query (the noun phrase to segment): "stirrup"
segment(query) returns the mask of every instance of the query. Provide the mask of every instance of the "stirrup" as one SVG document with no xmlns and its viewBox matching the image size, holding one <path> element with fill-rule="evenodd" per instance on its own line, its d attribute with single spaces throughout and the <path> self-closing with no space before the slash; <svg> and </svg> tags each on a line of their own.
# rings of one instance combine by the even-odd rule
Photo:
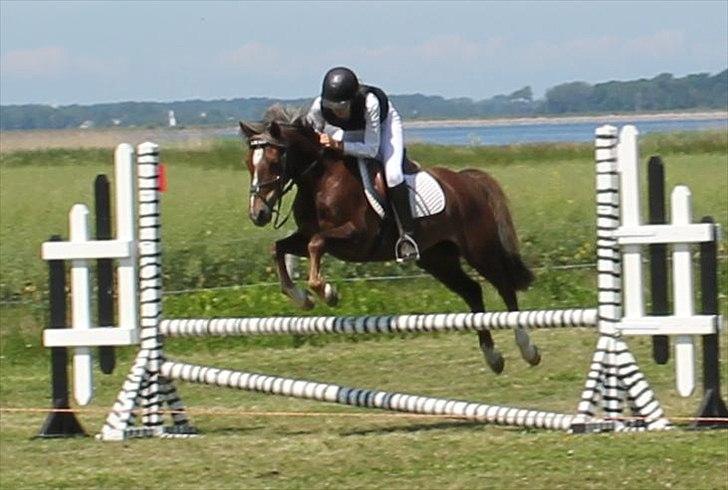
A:
<svg viewBox="0 0 728 490">
<path fill-rule="evenodd" d="M 415 241 L 407 234 L 402 234 L 395 244 L 395 256 L 398 263 L 414 260 L 419 260 L 420 256 L 418 247 Z"/>
</svg>

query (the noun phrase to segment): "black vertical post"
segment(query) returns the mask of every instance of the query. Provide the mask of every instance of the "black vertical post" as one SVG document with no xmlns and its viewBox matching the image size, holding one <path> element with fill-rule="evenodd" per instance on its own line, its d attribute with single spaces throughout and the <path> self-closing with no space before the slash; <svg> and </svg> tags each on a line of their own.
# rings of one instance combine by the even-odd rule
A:
<svg viewBox="0 0 728 490">
<path fill-rule="evenodd" d="M 110 327 L 114 325 L 113 285 L 113 268 L 112 259 L 97 259 L 97 277 L 98 281 L 97 298 L 97 325 L 101 327 Z M 109 183 L 106 175 L 97 175 L 94 184 L 95 206 L 96 240 L 108 240 L 112 239 L 111 228 L 111 213 Z M 98 350 L 100 367 L 103 373 L 109 374 L 113 372 L 115 365 L 115 352 L 113 346 L 100 346 Z"/>
<path fill-rule="evenodd" d="M 668 294 L 667 259 L 667 249 L 666 244 L 649 244 L 650 266 L 651 315 L 669 315 Z M 648 184 L 649 224 L 666 224 L 665 197 L 665 179 L 663 162 L 659 156 L 652 156 L 648 163 Z M 665 364 L 669 359 L 669 337 L 665 335 L 656 335 L 652 337 L 654 361 L 659 364 Z"/>
<path fill-rule="evenodd" d="M 719 428 L 728 429 L 728 409 L 725 402 L 721 397 L 720 389 L 719 340 L 719 333 L 703 336 L 703 386 L 704 390 L 703 399 L 696 415 L 698 419 L 692 427 L 707 428 Z M 701 306 L 703 315 L 718 315 L 717 235 L 714 227 L 713 241 L 700 243 Z M 713 217 L 703 217 L 701 223 L 714 223 Z M 704 420 L 710 418 L 720 418 L 723 420 Z"/>
<path fill-rule="evenodd" d="M 51 372 L 52 410 L 48 415 L 37 436 L 43 438 L 70 437 L 86 434 L 76 418 L 74 412 L 70 412 L 67 364 L 68 356 L 66 347 L 51 347 Z M 49 264 L 49 297 L 50 317 L 49 328 L 66 328 L 66 296 L 65 289 L 66 285 L 65 266 L 63 260 L 51 260 Z M 61 240 L 57 234 L 50 238 L 51 242 Z"/>
</svg>

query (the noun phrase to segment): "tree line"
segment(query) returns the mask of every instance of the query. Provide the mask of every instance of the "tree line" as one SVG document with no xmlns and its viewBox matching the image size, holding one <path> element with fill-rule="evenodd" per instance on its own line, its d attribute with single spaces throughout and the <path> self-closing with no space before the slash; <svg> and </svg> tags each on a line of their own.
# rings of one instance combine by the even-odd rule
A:
<svg viewBox="0 0 728 490">
<path fill-rule="evenodd" d="M 406 120 L 457 119 L 485 118 L 511 116 L 539 116 L 596 113 L 618 113 L 708 109 L 728 110 L 728 69 L 716 74 L 700 73 L 677 78 L 667 72 L 653 78 L 627 81 L 611 81 L 592 85 L 585 82 L 569 82 L 550 88 L 542 99 L 534 99 L 532 89 L 528 86 L 510 93 L 478 101 L 468 98 L 448 98 L 418 94 L 391 96 L 392 101 Z M 169 125 L 169 112 L 173 111 L 178 127 L 190 126 L 235 124 L 237 120 L 259 120 L 267 107 L 275 103 L 305 107 L 313 98 L 287 99 L 257 97 L 207 101 L 199 100 L 168 102 L 128 102 L 54 107 L 49 105 L 0 105 L 0 130 L 59 129 L 86 127 L 161 127 Z"/>
</svg>

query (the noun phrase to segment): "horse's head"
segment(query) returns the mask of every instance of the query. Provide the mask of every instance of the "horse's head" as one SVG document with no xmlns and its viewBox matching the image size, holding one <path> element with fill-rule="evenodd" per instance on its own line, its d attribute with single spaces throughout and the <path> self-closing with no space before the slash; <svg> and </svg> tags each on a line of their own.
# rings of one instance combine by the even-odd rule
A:
<svg viewBox="0 0 728 490">
<path fill-rule="evenodd" d="M 285 124 L 274 121 L 266 124 L 240 122 L 240 127 L 249 147 L 246 162 L 251 177 L 249 216 L 255 225 L 264 226 L 270 222 L 284 192 L 284 187 L 289 181 L 297 179 L 317 158 L 314 131 L 303 124 L 300 119 L 291 124 Z"/>
</svg>

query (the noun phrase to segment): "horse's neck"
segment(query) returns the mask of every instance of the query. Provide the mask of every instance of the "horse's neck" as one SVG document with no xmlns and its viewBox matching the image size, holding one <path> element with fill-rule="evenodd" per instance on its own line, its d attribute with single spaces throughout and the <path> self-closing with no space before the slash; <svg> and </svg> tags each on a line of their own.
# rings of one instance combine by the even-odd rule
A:
<svg viewBox="0 0 728 490">
<path fill-rule="evenodd" d="M 323 158 L 315 168 L 297 183 L 298 191 L 303 196 L 310 196 L 313 200 L 317 194 L 326 193 L 332 186 L 333 180 L 340 184 L 342 180 L 352 179 L 360 183 L 360 177 L 358 172 L 355 158 Z M 358 183 L 356 187 L 360 187 Z"/>
<path fill-rule="evenodd" d="M 340 159 L 336 159 L 333 163 L 338 167 L 343 169 L 355 179 L 360 180 L 360 175 L 357 166 L 357 158 L 355 157 L 347 156 Z"/>
</svg>

